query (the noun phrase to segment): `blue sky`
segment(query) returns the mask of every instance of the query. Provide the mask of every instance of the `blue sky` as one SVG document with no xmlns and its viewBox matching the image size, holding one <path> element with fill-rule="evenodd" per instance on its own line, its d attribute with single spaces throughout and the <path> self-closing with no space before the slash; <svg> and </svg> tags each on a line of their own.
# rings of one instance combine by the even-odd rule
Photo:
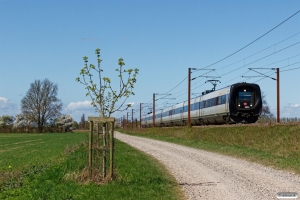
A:
<svg viewBox="0 0 300 200">
<path fill-rule="evenodd" d="M 64 104 L 63 113 L 69 114 L 78 121 L 81 115 L 90 116 L 98 116 L 89 105 L 90 101 L 83 86 L 75 81 L 83 65 L 82 56 L 88 56 L 90 63 L 96 64 L 95 49 L 100 47 L 104 74 L 117 83 L 118 79 L 115 70 L 118 66 L 117 62 L 120 57 L 124 58 L 126 68 L 139 68 L 140 72 L 137 77 L 137 81 L 134 91 L 136 95 L 129 98 L 127 102 L 134 103 L 133 108 L 138 109 L 140 103 L 152 103 L 152 93 L 165 94 L 168 90 L 174 100 L 161 99 L 155 102 L 158 109 L 163 108 L 168 103 L 177 103 L 187 100 L 187 83 L 188 67 L 214 69 L 208 76 L 220 76 L 221 83 L 217 85 L 217 89 L 238 82 L 253 82 L 260 85 L 274 114 L 276 113 L 276 82 L 269 78 L 242 78 L 241 76 L 255 76 L 260 75 L 247 68 L 281 68 L 280 78 L 281 96 L 281 117 L 300 117 L 300 108 L 299 81 L 300 69 L 283 71 L 300 67 L 300 25 L 300 13 L 245 49 L 217 64 L 207 67 L 232 53 L 256 39 L 289 17 L 300 9 L 300 1 L 296 0 L 281 1 L 277 0 L 262 0 L 244 1 L 240 0 L 216 1 L 193 0 L 183 1 L 153 0 L 149 1 L 133 0 L 128 1 L 70 0 L 61 1 L 55 0 L 42 1 L 34 0 L 0 0 L 0 116 L 5 114 L 14 115 L 20 113 L 20 103 L 33 81 L 38 79 L 42 80 L 46 78 L 58 84 L 59 89 L 58 96 Z M 192 81 L 192 93 L 199 93 L 213 86 L 209 83 L 204 82 L 209 79 L 200 77 Z M 200 70 L 192 72 L 192 77 L 200 76 L 208 71 Z M 258 71 L 276 78 L 274 71 L 266 70 Z M 123 112 L 114 116 L 119 117 L 127 113 Z"/>
</svg>

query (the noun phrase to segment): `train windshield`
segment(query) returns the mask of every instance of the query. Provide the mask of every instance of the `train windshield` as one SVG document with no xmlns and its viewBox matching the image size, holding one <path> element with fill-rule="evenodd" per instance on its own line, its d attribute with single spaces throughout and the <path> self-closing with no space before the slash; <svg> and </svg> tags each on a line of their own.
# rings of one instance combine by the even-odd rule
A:
<svg viewBox="0 0 300 200">
<path fill-rule="evenodd" d="M 252 92 L 239 92 L 238 98 L 240 99 L 238 100 L 251 101 L 252 99 Z"/>
</svg>

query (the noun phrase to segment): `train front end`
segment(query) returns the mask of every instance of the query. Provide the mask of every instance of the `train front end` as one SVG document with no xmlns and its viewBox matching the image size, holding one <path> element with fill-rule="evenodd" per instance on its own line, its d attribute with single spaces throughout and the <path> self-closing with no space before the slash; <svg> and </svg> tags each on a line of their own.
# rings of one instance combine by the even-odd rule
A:
<svg viewBox="0 0 300 200">
<path fill-rule="evenodd" d="M 262 104 L 261 91 L 259 85 L 255 84 L 245 83 L 238 83 L 231 86 L 229 98 L 229 103 L 230 117 L 231 121 L 235 122 L 236 123 L 255 123 L 260 115 L 261 113 L 262 108 Z"/>
</svg>

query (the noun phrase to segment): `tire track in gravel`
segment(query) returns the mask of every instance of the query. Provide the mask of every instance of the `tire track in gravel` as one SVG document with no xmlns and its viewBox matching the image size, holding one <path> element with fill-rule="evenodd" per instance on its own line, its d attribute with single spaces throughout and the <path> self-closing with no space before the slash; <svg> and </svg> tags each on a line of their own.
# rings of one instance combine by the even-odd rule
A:
<svg viewBox="0 0 300 200">
<path fill-rule="evenodd" d="M 300 176 L 294 174 L 272 169 L 255 163 L 251 163 L 246 161 L 222 155 L 179 145 L 146 138 L 131 136 L 115 132 L 116 139 L 124 142 L 152 156 L 161 162 L 172 174 L 183 188 L 188 199 L 205 199 L 215 200 L 224 199 L 229 200 L 234 199 L 241 200 L 239 199 L 255 200 L 260 199 L 264 200 L 269 199 L 277 199 L 276 194 L 279 192 L 300 192 Z"/>
</svg>

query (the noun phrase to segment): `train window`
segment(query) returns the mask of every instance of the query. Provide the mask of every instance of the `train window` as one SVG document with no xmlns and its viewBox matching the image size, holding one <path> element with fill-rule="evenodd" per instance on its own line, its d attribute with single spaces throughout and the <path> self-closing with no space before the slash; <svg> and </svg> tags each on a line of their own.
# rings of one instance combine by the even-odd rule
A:
<svg viewBox="0 0 300 200">
<path fill-rule="evenodd" d="M 198 110 L 199 108 L 199 102 L 198 102 L 194 104 L 194 106 L 193 110 Z"/>
<path fill-rule="evenodd" d="M 168 116 L 168 112 L 164 112 L 163 117 L 164 117 Z"/>
<path fill-rule="evenodd" d="M 187 112 L 188 109 L 186 105 L 185 107 L 184 105 L 183 112 Z"/>
<path fill-rule="evenodd" d="M 212 98 L 211 101 L 211 106 L 215 106 L 216 104 L 216 98 Z"/>
<path fill-rule="evenodd" d="M 218 98 L 218 105 L 221 105 L 222 103 L 222 99 L 224 95 L 220 96 Z"/>
<path fill-rule="evenodd" d="M 225 105 L 227 97 L 229 95 L 223 95 L 222 103 L 224 103 Z"/>
<path fill-rule="evenodd" d="M 173 111 L 175 111 L 174 114 L 178 114 L 179 113 L 179 109 L 178 108 Z"/>
<path fill-rule="evenodd" d="M 226 102 L 226 95 L 221 95 L 223 96 L 218 97 L 218 105 L 225 104 Z"/>
<path fill-rule="evenodd" d="M 251 108 L 252 106 L 252 91 L 250 90 L 251 91 L 244 89 L 242 92 L 241 89 L 238 93 L 237 100 L 238 100 L 237 102 L 237 106 L 240 108 Z"/>
<path fill-rule="evenodd" d="M 247 101 L 252 100 L 252 93 L 250 92 L 239 92 L 238 98 L 240 99 L 238 100 L 246 100 Z"/>
</svg>

